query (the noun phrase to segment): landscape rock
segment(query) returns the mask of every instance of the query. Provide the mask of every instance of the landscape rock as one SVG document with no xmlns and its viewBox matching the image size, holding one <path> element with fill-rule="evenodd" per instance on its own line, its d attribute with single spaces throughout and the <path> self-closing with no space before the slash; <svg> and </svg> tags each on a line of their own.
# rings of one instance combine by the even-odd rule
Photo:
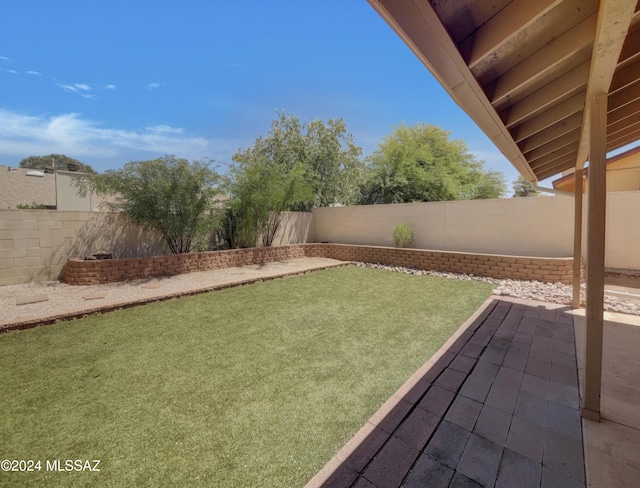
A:
<svg viewBox="0 0 640 488">
<path fill-rule="evenodd" d="M 356 266 L 417 275 L 441 277 L 451 279 L 480 281 L 497 285 L 493 292 L 496 295 L 554 303 L 565 305 L 571 305 L 573 286 L 560 283 L 544 283 L 536 281 L 526 281 L 507 279 L 498 280 L 493 278 L 439 271 L 431 271 L 376 264 L 357 262 Z M 640 316 L 640 303 L 611 296 L 605 295 L 604 311 L 623 313 Z M 581 301 L 584 305 L 585 294 L 583 289 L 581 293 Z"/>
</svg>

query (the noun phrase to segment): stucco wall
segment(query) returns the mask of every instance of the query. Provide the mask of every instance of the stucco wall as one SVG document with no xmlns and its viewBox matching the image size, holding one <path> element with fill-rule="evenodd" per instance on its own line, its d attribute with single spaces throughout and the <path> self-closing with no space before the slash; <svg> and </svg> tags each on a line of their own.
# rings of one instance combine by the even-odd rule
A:
<svg viewBox="0 0 640 488">
<path fill-rule="evenodd" d="M 393 246 L 392 229 L 397 223 L 408 222 L 414 231 L 415 241 L 413 247 L 432 250 L 514 256 L 547 257 L 571 257 L 573 247 L 573 199 L 568 197 L 539 197 L 531 198 L 346 207 L 314 209 L 314 214 L 294 212 L 287 215 L 274 241 L 274 246 L 318 242 L 383 246 Z M 57 279 L 66 258 L 81 257 L 102 249 L 112 252 L 119 258 L 152 256 L 168 253 L 159 235 L 142 231 L 118 214 L 95 212 L 68 212 L 37 210 L 0 210 L 0 285 Z M 608 194 L 606 264 L 608 268 L 640 270 L 640 191 Z M 588 204 L 585 197 L 584 243 L 586 248 L 586 209 Z"/>
<path fill-rule="evenodd" d="M 158 234 L 144 231 L 130 222 L 123 215 L 112 213 L 48 211 L 46 210 L 0 210 L 0 285 L 4 285 L 57 279 L 64 264 L 69 257 L 82 257 L 100 250 L 106 250 L 121 258 L 163 254 L 167 252 L 163 242 Z"/>
<path fill-rule="evenodd" d="M 569 197 L 539 197 L 525 198 L 363 206 L 314 209 L 314 228 L 316 242 L 328 242 L 385 246 L 394 246 L 392 230 L 396 224 L 407 222 L 412 228 L 415 240 L 412 247 L 424 249 L 523 256 L 566 257 L 572 255 L 573 229 L 573 199 Z"/>
<path fill-rule="evenodd" d="M 640 191 L 622 192 L 609 193 L 607 197 L 606 252 L 605 265 L 609 268 L 640 270 Z M 587 227 L 586 222 L 583 228 Z"/>
<path fill-rule="evenodd" d="M 283 246 L 293 244 L 298 244 L 314 242 L 314 237 L 313 214 L 310 212 L 285 212 L 285 215 L 279 228 L 275 235 L 272 246 Z"/>
<path fill-rule="evenodd" d="M 100 250 L 111 252 L 115 258 L 127 258 L 156 256 L 170 254 L 159 233 L 144 231 L 133 224 L 122 214 L 107 212 L 74 212 L 39 210 L 0 210 L 0 286 L 4 285 L 57 279 L 67 258 L 80 258 Z M 292 212 L 286 214 L 273 246 L 280 246 L 313 241 L 312 213 Z"/>
</svg>

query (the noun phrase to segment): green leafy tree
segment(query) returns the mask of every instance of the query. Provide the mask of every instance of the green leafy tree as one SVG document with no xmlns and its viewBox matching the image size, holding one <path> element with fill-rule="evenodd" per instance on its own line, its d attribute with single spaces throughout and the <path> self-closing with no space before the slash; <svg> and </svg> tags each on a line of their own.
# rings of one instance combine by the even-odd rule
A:
<svg viewBox="0 0 640 488">
<path fill-rule="evenodd" d="M 234 164 L 231 169 L 227 189 L 232 198 L 225 222 L 225 239 L 230 247 L 251 247 L 259 237 L 263 246 L 270 246 L 286 210 L 309 210 L 314 207 L 336 204 L 350 204 L 356 201 L 364 174 L 364 164 L 361 160 L 362 149 L 354 144 L 352 135 L 348 133 L 343 119 L 331 119 L 326 123 L 320 120 L 315 120 L 308 124 L 302 122 L 295 116 L 282 112 L 272 123 L 270 132 L 265 137 L 258 137 L 252 147 L 240 150 L 233 155 Z"/>
<path fill-rule="evenodd" d="M 30 156 L 20 161 L 19 167 L 24 168 L 44 170 L 46 168 L 55 167 L 56 169 L 67 170 L 69 164 L 76 165 L 79 171 L 91 174 L 96 174 L 96 171 L 89 165 L 67 156 L 58 154 L 51 154 L 44 156 Z"/>
<path fill-rule="evenodd" d="M 359 187 L 364 178 L 365 164 L 361 159 L 362 149 L 354 144 L 354 137 L 347 132 L 346 125 L 343 119 L 329 119 L 328 123 L 318 120 L 314 120 L 307 126 L 302 126 L 303 136 L 303 146 L 299 156 L 305 171 L 305 178 L 311 182 L 314 200 L 307 202 L 308 206 L 326 207 L 337 203 L 347 205 L 354 204 L 359 193 Z"/>
<path fill-rule="evenodd" d="M 277 165 L 285 169 L 291 169 L 301 164 L 304 180 L 310 184 L 312 193 L 295 204 L 297 210 L 309 210 L 310 208 L 327 206 L 338 203 L 345 205 L 354 203 L 358 195 L 359 187 L 363 180 L 365 165 L 361 159 L 362 149 L 354 144 L 354 137 L 347 132 L 346 125 L 343 119 L 329 119 L 326 123 L 320 120 L 314 120 L 308 124 L 302 122 L 294 115 L 287 115 L 283 110 L 272 123 L 271 129 L 267 135 L 256 140 L 253 147 L 242 150 L 233 155 L 233 160 L 242 166 L 259 164 Z"/>
<path fill-rule="evenodd" d="M 91 187 L 97 194 L 112 195 L 112 201 L 106 205 L 112 210 L 124 212 L 136 223 L 146 229 L 156 230 L 160 232 L 172 253 L 189 253 L 194 247 L 197 241 L 213 229 L 215 214 L 215 198 L 218 193 L 219 176 L 210 166 L 208 162 L 191 162 L 168 155 L 164 157 L 147 161 L 133 161 L 126 164 L 122 169 L 105 171 L 105 173 L 77 179 L 81 192 Z"/>
<path fill-rule="evenodd" d="M 482 162 L 476 160 L 469 152 L 464 142 L 449 139 L 449 133 L 438 127 L 426 124 L 407 126 L 403 124 L 395 129 L 392 134 L 384 138 L 377 151 L 372 154 L 368 162 L 366 183 L 361 188 L 360 203 L 369 204 L 440 201 L 464 199 L 497 198 L 503 196 L 506 190 L 506 184 L 501 173 L 494 171 L 484 171 Z"/>
<path fill-rule="evenodd" d="M 505 195 L 507 186 L 504 175 L 500 171 L 478 169 L 471 171 L 468 183 L 461 194 L 461 199 L 485 199 L 500 198 Z"/>
<path fill-rule="evenodd" d="M 285 211 L 313 197 L 311 186 L 304 178 L 304 167 L 299 163 L 276 162 L 266 159 L 254 159 L 250 151 L 236 154 L 233 159 L 238 163 L 230 169 L 231 178 L 226 186 L 232 196 L 225 220 L 226 233 L 225 238 L 230 248 L 247 247 L 254 247 L 259 239 L 264 247 L 271 245 L 284 216 Z"/>
<path fill-rule="evenodd" d="M 513 196 L 516 197 L 530 197 L 539 196 L 540 192 L 534 189 L 532 185 L 520 174 L 517 179 L 513 181 L 512 185 L 514 193 Z"/>
</svg>

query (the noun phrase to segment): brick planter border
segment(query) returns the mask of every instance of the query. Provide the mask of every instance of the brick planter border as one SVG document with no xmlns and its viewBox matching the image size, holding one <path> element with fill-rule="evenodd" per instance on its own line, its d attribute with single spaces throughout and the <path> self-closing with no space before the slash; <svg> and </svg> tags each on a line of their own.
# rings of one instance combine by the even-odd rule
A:
<svg viewBox="0 0 640 488">
<path fill-rule="evenodd" d="M 68 259 L 61 273 L 61 281 L 74 285 L 91 285 L 217 269 L 278 261 L 304 257 L 323 257 L 346 261 L 358 261 L 416 268 L 426 270 L 445 271 L 504 279 L 532 280 L 570 284 L 572 280 L 572 258 L 552 258 L 509 256 L 471 253 L 339 244 L 316 243 L 275 247 L 242 249 L 162 256 L 105 260 L 94 260 Z"/>
</svg>

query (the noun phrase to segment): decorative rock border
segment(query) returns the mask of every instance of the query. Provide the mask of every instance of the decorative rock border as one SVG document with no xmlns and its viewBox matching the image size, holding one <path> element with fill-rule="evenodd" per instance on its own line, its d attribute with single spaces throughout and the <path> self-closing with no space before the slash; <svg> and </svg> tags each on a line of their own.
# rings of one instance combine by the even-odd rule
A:
<svg viewBox="0 0 640 488">
<path fill-rule="evenodd" d="M 241 249 L 140 258 L 93 260 L 69 259 L 62 270 L 61 281 L 74 285 L 90 285 L 161 276 L 168 276 L 185 273 L 238 266 L 244 266 L 304 257 L 323 257 L 346 261 L 356 261 L 414 268 L 426 270 L 455 272 L 501 279 L 534 280 L 550 283 L 563 283 L 568 284 L 572 282 L 572 258 L 550 258 L 494 255 L 469 253 L 340 244 L 318 243 L 277 247 Z"/>
</svg>

